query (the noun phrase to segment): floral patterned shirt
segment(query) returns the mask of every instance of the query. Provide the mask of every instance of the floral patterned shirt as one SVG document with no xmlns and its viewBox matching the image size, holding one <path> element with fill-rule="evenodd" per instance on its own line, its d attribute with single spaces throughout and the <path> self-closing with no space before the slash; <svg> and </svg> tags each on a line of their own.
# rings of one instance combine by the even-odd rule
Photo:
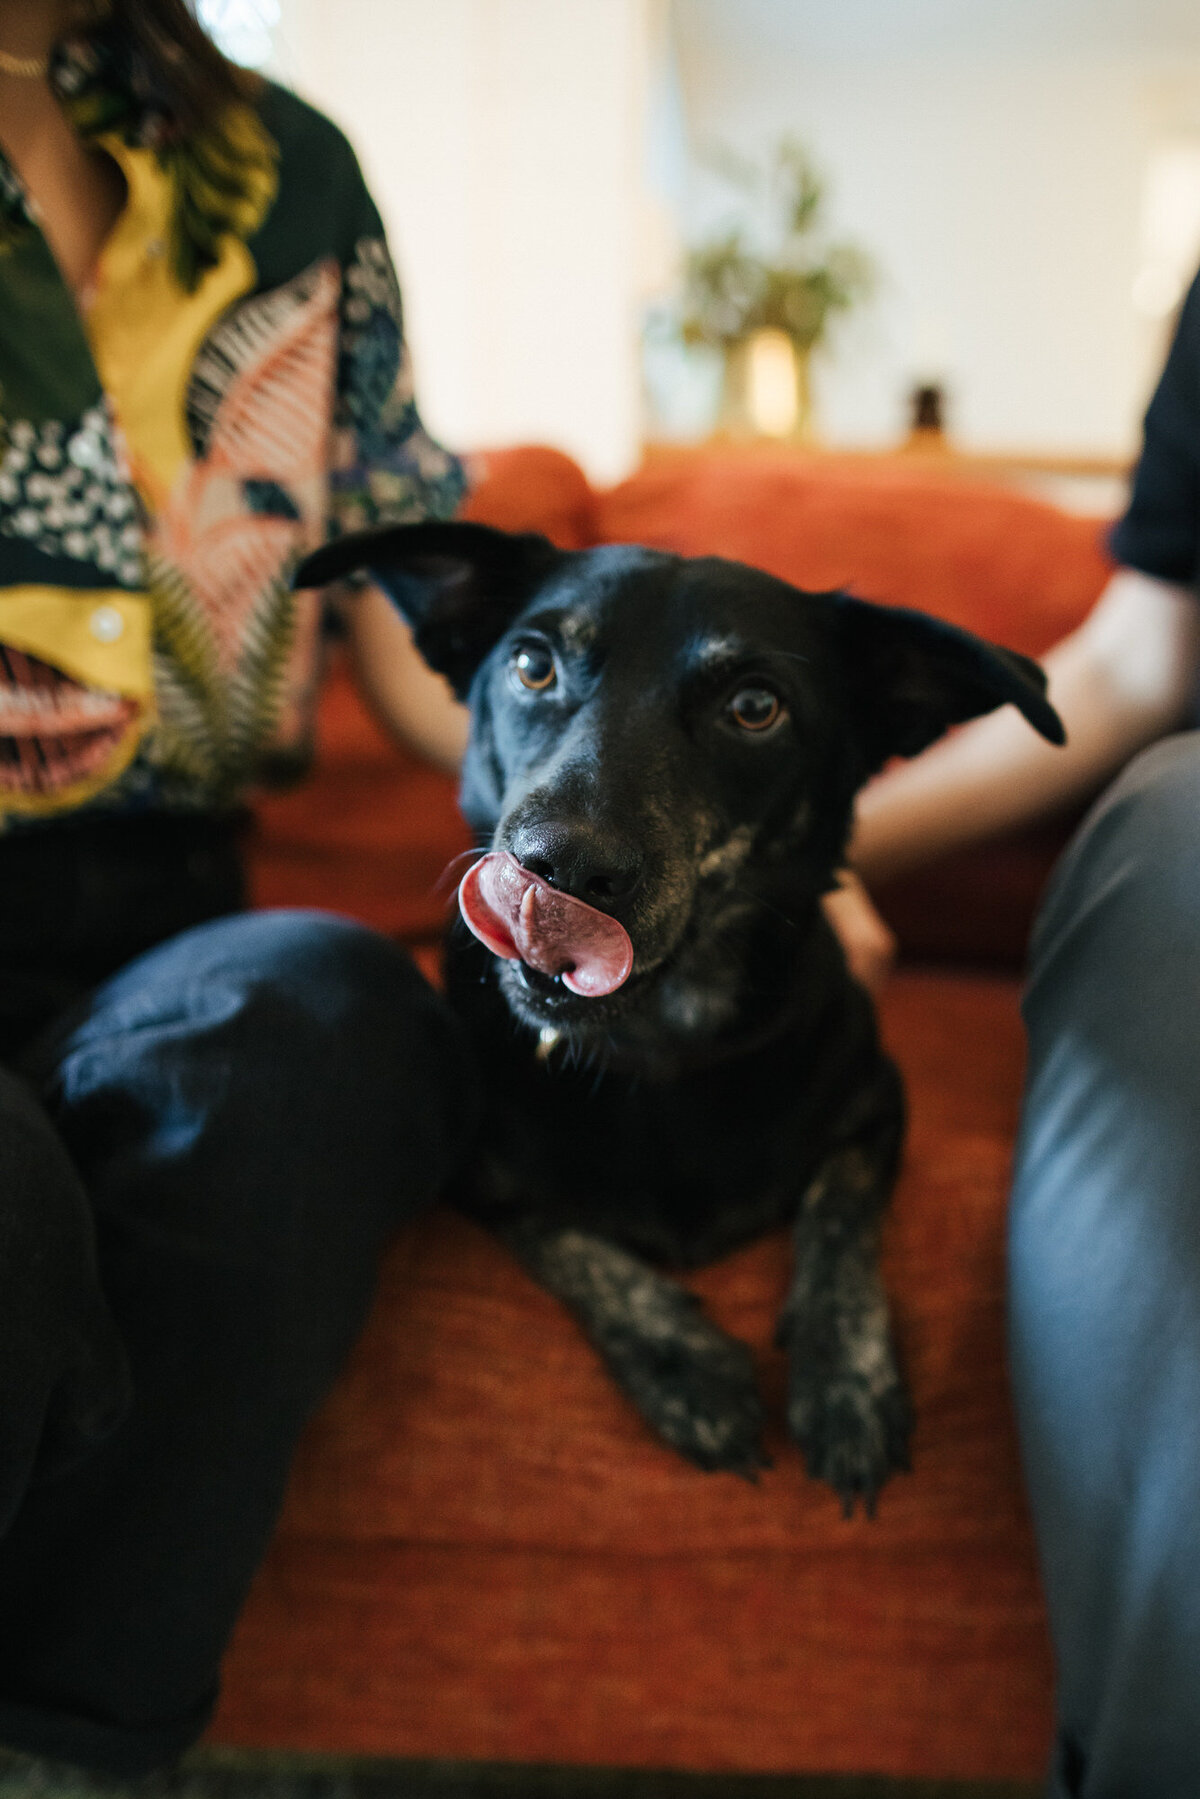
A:
<svg viewBox="0 0 1200 1799">
<path fill-rule="evenodd" d="M 82 807 L 225 809 L 258 779 L 306 764 L 319 666 L 320 597 L 289 590 L 297 559 L 334 532 L 453 513 L 463 489 L 462 466 L 424 433 L 414 402 L 397 286 L 379 219 L 347 142 L 331 124 L 292 95 L 267 84 L 255 105 L 234 108 L 212 141 L 183 142 L 134 72 L 81 45 L 58 52 L 52 76 L 77 128 L 116 158 L 128 197 L 82 301 L 66 286 L 13 170 L 0 158 L 0 820 L 45 818 Z"/>
</svg>

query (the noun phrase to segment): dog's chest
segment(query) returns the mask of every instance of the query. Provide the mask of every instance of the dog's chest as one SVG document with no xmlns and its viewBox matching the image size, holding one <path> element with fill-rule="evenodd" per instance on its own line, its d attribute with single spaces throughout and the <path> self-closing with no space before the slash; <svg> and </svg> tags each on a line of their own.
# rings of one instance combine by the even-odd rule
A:
<svg viewBox="0 0 1200 1799">
<path fill-rule="evenodd" d="M 813 1054 L 790 1042 L 671 1081 L 641 1080 L 618 1071 L 597 1072 L 560 1063 L 515 1054 L 511 1053 L 484 1070 L 487 1104 L 478 1187 L 466 1204 L 484 1216 L 496 1205 L 592 1230 L 667 1265 L 700 1265 L 792 1216 L 800 1196 L 825 1153 L 850 1080 L 860 1078 L 844 1057 Z M 864 1048 L 862 1075 L 873 1062 Z"/>
</svg>

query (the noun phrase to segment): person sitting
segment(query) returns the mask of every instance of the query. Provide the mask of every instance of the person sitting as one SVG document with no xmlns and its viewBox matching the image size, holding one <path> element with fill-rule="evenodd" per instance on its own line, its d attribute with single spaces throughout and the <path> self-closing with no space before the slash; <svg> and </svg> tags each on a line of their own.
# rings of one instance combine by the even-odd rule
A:
<svg viewBox="0 0 1200 1799">
<path fill-rule="evenodd" d="M 290 591 L 298 559 L 332 532 L 453 513 L 464 489 L 463 466 L 427 436 L 416 409 L 397 286 L 379 217 L 342 134 L 297 98 L 226 63 L 181 0 L 0 0 L 0 1744 L 124 1777 L 174 1759 L 203 1730 L 215 1702 L 220 1657 L 273 1524 L 297 1435 L 359 1331 L 384 1239 L 439 1191 L 473 1128 L 474 1069 L 455 1020 L 396 945 L 349 921 L 313 913 L 247 913 L 240 841 L 247 797 L 260 782 L 301 777 L 309 759 L 325 617 L 322 596 Z M 369 691 L 395 727 L 447 762 L 462 729 L 384 598 L 365 589 L 338 602 Z"/>
</svg>

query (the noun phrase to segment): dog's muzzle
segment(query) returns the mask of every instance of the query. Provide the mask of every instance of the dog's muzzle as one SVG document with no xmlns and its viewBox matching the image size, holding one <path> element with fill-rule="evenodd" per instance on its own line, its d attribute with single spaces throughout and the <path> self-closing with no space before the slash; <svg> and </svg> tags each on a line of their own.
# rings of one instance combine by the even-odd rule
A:
<svg viewBox="0 0 1200 1799">
<path fill-rule="evenodd" d="M 518 960 L 541 974 L 560 979 L 571 992 L 587 999 L 611 994 L 625 982 L 633 967 L 633 948 L 627 932 L 616 919 L 553 886 L 521 865 L 508 852 L 492 852 L 473 865 L 462 881 L 458 895 L 461 914 L 469 929 L 497 956 Z"/>
</svg>

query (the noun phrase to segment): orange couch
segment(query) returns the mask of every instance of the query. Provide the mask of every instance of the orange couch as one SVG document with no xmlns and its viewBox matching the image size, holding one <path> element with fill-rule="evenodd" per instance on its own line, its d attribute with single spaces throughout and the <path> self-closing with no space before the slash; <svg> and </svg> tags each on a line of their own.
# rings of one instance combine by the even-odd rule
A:
<svg viewBox="0 0 1200 1799">
<path fill-rule="evenodd" d="M 885 1033 L 907 1076 L 913 1117 L 908 1152 L 886 1239 L 886 1268 L 917 1411 L 913 1472 L 886 1488 L 876 1520 L 846 1520 L 777 1433 L 774 1466 L 757 1485 L 692 1470 L 650 1440 L 565 1316 L 481 1231 L 448 1212 L 436 1213 L 395 1242 L 365 1339 L 303 1441 L 278 1532 L 231 1649 L 214 1739 L 227 1744 L 397 1756 L 714 1770 L 1036 1778 L 1049 1746 L 1051 1669 L 1006 1388 L 1003 1333 L 1003 1214 L 1022 1063 L 1015 965 L 1054 833 L 961 860 L 886 896 L 911 954 L 882 1001 Z M 594 493 L 566 457 L 533 449 L 488 458 L 471 515 L 577 546 L 617 538 L 745 558 L 808 586 L 848 585 L 868 597 L 924 606 L 1036 654 L 1083 616 L 1108 573 L 1099 527 L 1021 497 L 903 464 L 840 464 L 783 453 L 699 453 L 660 460 L 614 491 Z M 260 902 L 332 905 L 406 937 L 431 967 L 450 889 L 438 877 L 464 841 L 447 782 L 390 751 L 337 673 L 325 698 L 325 749 L 313 783 L 263 804 L 253 858 Z M 720 1320 L 759 1348 L 764 1384 L 779 1406 L 782 1365 L 769 1340 L 788 1250 L 778 1236 L 707 1270 L 694 1282 Z"/>
</svg>

